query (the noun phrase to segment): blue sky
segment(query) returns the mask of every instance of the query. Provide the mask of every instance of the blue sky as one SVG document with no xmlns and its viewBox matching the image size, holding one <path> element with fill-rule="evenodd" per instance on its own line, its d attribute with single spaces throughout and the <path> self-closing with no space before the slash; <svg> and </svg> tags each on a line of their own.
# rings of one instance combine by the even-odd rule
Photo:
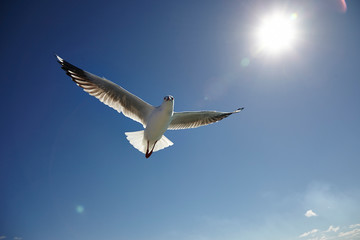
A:
<svg viewBox="0 0 360 240">
<path fill-rule="evenodd" d="M 0 239 L 29 240 L 47 239 L 174 240 L 266 239 L 271 240 L 360 240 L 360 177 L 359 173 L 360 139 L 359 82 L 360 2 L 347 1 L 347 11 L 343 13 L 337 0 L 256 1 L 68 1 L 59 1 L 1 1 L 0 6 L 1 97 L 0 172 Z M 61 69 L 55 58 L 54 53 L 77 66 L 115 82 L 153 105 L 160 105 L 164 96 L 170 94 L 175 96 L 175 111 L 198 110 L 231 111 L 243 106 L 245 110 L 213 125 L 191 130 L 169 131 L 164 133 L 175 145 L 153 154 L 148 160 L 128 143 L 123 132 L 141 130 L 142 126 L 106 106 L 77 87 Z M 254 33 L 262 19 L 275 11 L 280 11 L 287 15 L 296 14 L 295 22 L 297 33 L 292 48 L 275 55 L 257 48 Z"/>
</svg>

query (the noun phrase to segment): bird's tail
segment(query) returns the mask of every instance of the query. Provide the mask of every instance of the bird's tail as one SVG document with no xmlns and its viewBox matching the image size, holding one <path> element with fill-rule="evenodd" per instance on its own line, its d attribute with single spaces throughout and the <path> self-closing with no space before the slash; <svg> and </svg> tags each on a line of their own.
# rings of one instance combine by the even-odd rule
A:
<svg viewBox="0 0 360 240">
<path fill-rule="evenodd" d="M 155 152 L 161 150 L 165 148 L 173 145 L 173 141 L 172 143 L 168 138 L 163 135 L 161 139 L 156 142 L 153 152 Z"/>
<path fill-rule="evenodd" d="M 147 147 L 147 142 L 144 137 L 144 130 L 140 131 L 132 132 L 125 132 L 126 137 L 127 135 L 127 140 L 138 150 L 143 153 L 146 153 Z"/>
<path fill-rule="evenodd" d="M 156 142 L 148 142 L 144 137 L 144 130 L 140 131 L 132 132 L 125 132 L 125 136 L 126 135 L 128 140 L 134 147 L 135 148 L 141 152 L 146 154 L 151 151 L 151 152 L 155 152 L 163 149 L 172 145 L 174 144 L 169 140 L 169 139 L 164 136 L 162 136 L 162 138 Z"/>
</svg>

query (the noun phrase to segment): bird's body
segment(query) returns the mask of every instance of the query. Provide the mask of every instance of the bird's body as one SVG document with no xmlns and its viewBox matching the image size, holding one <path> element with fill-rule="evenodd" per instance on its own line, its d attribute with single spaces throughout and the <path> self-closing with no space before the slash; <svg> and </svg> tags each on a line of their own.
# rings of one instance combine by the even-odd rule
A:
<svg viewBox="0 0 360 240">
<path fill-rule="evenodd" d="M 153 153 L 174 144 L 163 135 L 169 129 L 182 129 L 193 128 L 214 123 L 234 113 L 240 112 L 244 108 L 240 108 L 232 112 L 201 111 L 193 112 L 174 112 L 174 98 L 171 96 L 165 96 L 161 105 L 157 107 L 151 105 L 112 82 L 85 71 L 67 62 L 58 56 L 56 56 L 62 67 L 77 85 L 81 87 L 91 95 L 97 98 L 102 102 L 107 105 L 122 113 L 126 116 L 142 124 L 145 129 L 141 131 L 125 133 L 129 141 L 135 148 L 144 153 L 147 159 Z"/>
<path fill-rule="evenodd" d="M 171 120 L 173 113 L 174 105 L 174 101 L 172 96 L 167 96 L 159 107 L 156 107 L 153 111 L 149 116 L 147 120 L 146 126 L 144 134 L 146 139 L 152 141 L 156 141 L 160 139 L 167 129 L 171 121 Z M 170 100 L 165 100 L 168 99 Z"/>
<path fill-rule="evenodd" d="M 143 136 L 143 139 L 138 149 L 142 152 L 144 152 L 146 146 L 145 154 L 146 158 L 150 157 L 150 156 L 154 150 L 157 151 L 163 148 L 173 145 L 173 143 L 163 135 L 168 128 L 172 118 L 174 110 L 174 98 L 171 96 L 166 96 L 162 104 L 158 107 L 157 107 L 151 112 L 146 120 L 146 126 L 143 134 L 138 135 L 139 141 Z M 125 133 L 128 137 L 131 144 L 129 137 L 131 133 Z M 132 143 L 135 148 L 135 144 Z M 160 138 L 162 141 L 159 142 Z M 155 150 L 155 145 L 157 147 Z"/>
</svg>

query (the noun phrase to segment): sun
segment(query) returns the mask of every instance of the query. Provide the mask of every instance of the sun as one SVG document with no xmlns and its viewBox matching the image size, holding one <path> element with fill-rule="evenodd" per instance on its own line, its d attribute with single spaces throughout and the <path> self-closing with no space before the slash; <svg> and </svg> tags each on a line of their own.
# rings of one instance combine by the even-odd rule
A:
<svg viewBox="0 0 360 240">
<path fill-rule="evenodd" d="M 260 51 L 266 51 L 272 53 L 279 53 L 292 48 L 296 38 L 295 21 L 297 17 L 296 12 L 288 16 L 283 14 L 277 13 L 263 19 L 257 31 L 257 36 L 259 44 Z"/>
</svg>

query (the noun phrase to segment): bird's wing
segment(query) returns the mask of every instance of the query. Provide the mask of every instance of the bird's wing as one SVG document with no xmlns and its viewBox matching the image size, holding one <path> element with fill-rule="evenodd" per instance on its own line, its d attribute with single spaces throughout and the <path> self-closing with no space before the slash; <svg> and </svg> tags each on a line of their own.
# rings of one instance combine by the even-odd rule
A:
<svg viewBox="0 0 360 240">
<path fill-rule="evenodd" d="M 154 107 L 116 84 L 106 79 L 102 78 L 90 73 L 83 70 L 69 63 L 56 55 L 59 63 L 61 64 L 62 68 L 72 79 L 78 86 L 82 87 L 84 91 L 95 97 L 105 104 L 122 113 L 126 116 L 140 123 L 145 127 L 146 125 L 146 120 L 148 116 L 154 108 Z"/>
<path fill-rule="evenodd" d="M 168 129 L 172 130 L 183 129 L 194 128 L 214 123 L 219 121 L 225 118 L 234 113 L 238 113 L 245 108 L 240 108 L 232 112 L 225 112 L 209 111 L 187 112 L 176 112 L 174 113 Z"/>
</svg>

